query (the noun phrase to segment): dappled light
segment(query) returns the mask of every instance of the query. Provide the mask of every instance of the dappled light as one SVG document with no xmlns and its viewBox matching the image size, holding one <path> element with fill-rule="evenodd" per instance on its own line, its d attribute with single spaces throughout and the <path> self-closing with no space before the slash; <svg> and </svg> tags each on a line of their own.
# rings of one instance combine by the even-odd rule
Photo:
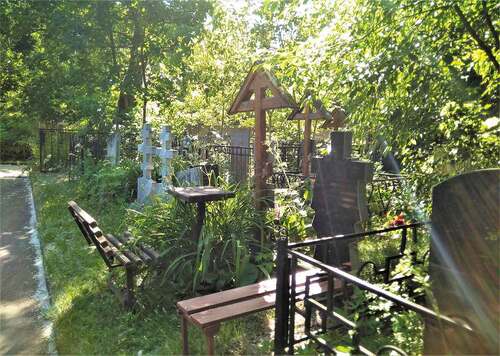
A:
<svg viewBox="0 0 500 356">
<path fill-rule="evenodd" d="M 499 6 L 494 0 L 377 1 L 371 0 L 237 0 L 4 1 L 0 1 L 0 315 L 6 327 L 0 333 L 0 354 L 226 354 L 233 355 L 330 354 L 355 355 L 494 354 L 499 350 L 500 314 L 498 274 L 500 257 L 499 162 L 500 133 L 499 100 L 500 71 Z"/>
</svg>

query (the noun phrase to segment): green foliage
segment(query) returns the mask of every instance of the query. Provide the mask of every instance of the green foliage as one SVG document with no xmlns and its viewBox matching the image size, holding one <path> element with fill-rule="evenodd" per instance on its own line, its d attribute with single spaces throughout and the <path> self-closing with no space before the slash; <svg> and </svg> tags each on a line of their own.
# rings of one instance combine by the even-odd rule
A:
<svg viewBox="0 0 500 356">
<path fill-rule="evenodd" d="M 139 300 L 144 307 L 135 312 L 128 312 L 123 309 L 114 295 L 109 291 L 106 280 L 107 268 L 95 250 L 88 246 L 67 210 L 67 201 L 74 199 L 86 210 L 97 219 L 105 233 L 120 234 L 125 230 L 124 218 L 128 206 L 116 195 L 96 205 L 96 197 L 86 195 L 87 199 L 79 195 L 79 182 L 69 181 L 64 176 L 48 175 L 31 174 L 38 222 L 37 228 L 42 244 L 44 261 L 52 305 L 47 316 L 54 322 L 56 347 L 59 354 L 159 354 L 168 355 L 182 353 L 180 322 L 175 309 L 176 298 L 173 288 L 156 289 L 151 285 L 147 290 L 139 287 Z M 217 353 L 259 354 L 267 351 L 265 346 L 258 346 L 263 338 L 269 345 L 268 332 L 263 325 L 266 321 L 266 315 L 259 315 L 222 324 L 217 338 L 216 349 Z M 198 328 L 190 328 L 190 349 L 193 354 L 205 354 L 205 339 Z"/>
<path fill-rule="evenodd" d="M 306 183 L 302 189 L 302 193 L 296 189 L 288 188 L 276 194 L 275 201 L 275 211 L 269 212 L 267 217 L 268 225 L 274 227 L 274 234 L 278 236 L 284 236 L 288 237 L 290 241 L 296 241 L 305 239 L 305 238 L 314 236 L 314 231 L 312 228 L 312 219 L 315 213 L 310 206 L 311 192 L 311 187 Z"/>
<path fill-rule="evenodd" d="M 121 162 L 120 165 L 114 166 L 110 163 L 106 161 L 95 163 L 90 159 L 87 159 L 84 164 L 84 170 L 82 175 L 78 179 L 78 183 L 77 191 L 79 196 L 87 200 L 93 200 L 95 205 L 99 207 L 103 206 L 109 201 L 117 201 L 130 202 L 134 200 L 136 193 L 137 179 L 141 173 L 139 165 L 135 161 L 126 160 Z"/>
<path fill-rule="evenodd" d="M 265 245 L 254 261 L 250 258 L 250 249 L 260 244 L 253 241 L 254 231 L 264 229 L 260 217 L 254 210 L 251 192 L 246 186 L 239 188 L 222 183 L 222 186 L 229 190 L 236 190 L 236 197 L 224 201 L 207 204 L 206 218 L 199 241 L 192 241 L 191 228 L 195 221 L 195 208 L 193 204 L 186 204 L 174 199 L 166 201 L 157 199 L 142 211 L 130 210 L 127 219 L 127 224 L 132 234 L 161 253 L 165 261 L 169 261 L 163 280 L 174 284 L 177 291 L 181 294 L 188 294 L 213 291 L 255 282 L 260 275 L 269 276 L 272 268 L 272 254 Z"/>
</svg>

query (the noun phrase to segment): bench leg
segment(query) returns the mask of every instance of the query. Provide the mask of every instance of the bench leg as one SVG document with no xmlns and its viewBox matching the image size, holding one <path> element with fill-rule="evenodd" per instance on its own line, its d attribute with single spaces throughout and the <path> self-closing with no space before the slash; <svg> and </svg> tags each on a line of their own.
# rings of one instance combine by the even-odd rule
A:
<svg viewBox="0 0 500 356">
<path fill-rule="evenodd" d="M 215 348 L 214 339 L 215 334 L 217 333 L 219 329 L 219 325 L 217 324 L 203 329 L 204 334 L 205 334 L 207 345 L 207 354 L 210 355 L 214 355 Z"/>
<path fill-rule="evenodd" d="M 135 287 L 135 271 L 134 269 L 130 267 L 126 267 L 125 269 L 126 273 L 126 283 L 124 297 L 124 302 L 126 309 L 131 309 L 135 303 L 134 289 Z"/>
<path fill-rule="evenodd" d="M 181 313 L 181 331 L 183 350 L 183 355 L 189 355 L 188 330 L 188 321 L 184 315 L 185 314 Z"/>
</svg>

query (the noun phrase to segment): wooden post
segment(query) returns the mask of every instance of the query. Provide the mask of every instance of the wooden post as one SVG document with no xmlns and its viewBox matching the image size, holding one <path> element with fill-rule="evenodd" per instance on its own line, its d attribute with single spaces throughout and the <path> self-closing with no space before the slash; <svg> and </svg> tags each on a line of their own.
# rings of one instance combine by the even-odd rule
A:
<svg viewBox="0 0 500 356">
<path fill-rule="evenodd" d="M 262 108 L 262 101 L 265 95 L 265 89 L 261 87 L 257 87 L 255 91 L 255 101 L 254 108 L 256 116 L 255 127 L 255 158 L 254 156 L 255 164 L 255 206 L 258 211 L 262 210 L 265 184 L 263 176 L 263 172 L 265 161 L 265 146 L 264 148 L 266 131 L 266 112 Z"/>
<path fill-rule="evenodd" d="M 180 313 L 181 319 L 181 333 L 183 348 L 183 355 L 189 355 L 189 350 L 188 331 L 188 322 L 184 313 Z"/>
<path fill-rule="evenodd" d="M 271 174 L 270 169 L 264 172 L 264 168 L 271 168 L 271 165 L 266 165 L 267 156 L 265 143 L 266 137 L 266 110 L 285 108 L 291 108 L 298 110 L 297 106 L 290 95 L 286 93 L 277 80 L 270 72 L 261 67 L 254 68 L 256 69 L 248 74 L 228 112 L 230 115 L 242 112 L 254 112 L 256 117 L 255 122 L 254 163 L 255 171 L 255 190 L 254 197 L 256 210 L 262 214 L 266 207 L 263 200 L 266 195 L 266 185 L 265 178 Z M 262 241 L 261 230 L 257 229 L 255 239 L 259 246 Z M 260 248 L 254 248 L 252 252 L 254 255 Z"/>
<path fill-rule="evenodd" d="M 308 177 L 310 173 L 310 157 L 311 135 L 311 120 L 309 116 L 310 109 L 308 104 L 307 106 L 306 104 L 304 114 L 304 132 L 303 151 L 302 174 L 307 177 Z"/>
</svg>

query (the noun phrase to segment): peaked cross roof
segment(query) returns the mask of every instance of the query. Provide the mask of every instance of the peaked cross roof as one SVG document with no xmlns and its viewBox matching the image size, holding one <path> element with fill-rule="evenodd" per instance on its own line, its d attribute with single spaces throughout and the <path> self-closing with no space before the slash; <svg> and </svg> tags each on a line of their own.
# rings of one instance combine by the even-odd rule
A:
<svg viewBox="0 0 500 356">
<path fill-rule="evenodd" d="M 312 120 L 317 119 L 331 120 L 332 116 L 324 106 L 320 100 L 314 100 L 313 107 L 316 111 L 312 111 L 308 114 L 308 118 Z M 287 120 L 305 120 L 305 115 L 303 112 L 305 106 L 304 103 L 305 99 L 311 95 L 310 93 L 306 93 L 306 94 L 302 101 L 302 105 L 296 109 L 288 116 Z"/>
<path fill-rule="evenodd" d="M 256 89 L 261 88 L 267 91 L 269 89 L 273 96 L 266 96 L 262 101 L 262 109 L 265 110 L 283 108 L 290 108 L 297 109 L 297 105 L 291 96 L 282 88 L 274 75 L 270 72 L 262 68 L 257 68 L 256 70 L 252 71 L 248 74 L 228 112 L 230 115 L 242 112 L 256 111 L 254 105 L 255 101 L 252 97 L 256 90 Z"/>
</svg>

